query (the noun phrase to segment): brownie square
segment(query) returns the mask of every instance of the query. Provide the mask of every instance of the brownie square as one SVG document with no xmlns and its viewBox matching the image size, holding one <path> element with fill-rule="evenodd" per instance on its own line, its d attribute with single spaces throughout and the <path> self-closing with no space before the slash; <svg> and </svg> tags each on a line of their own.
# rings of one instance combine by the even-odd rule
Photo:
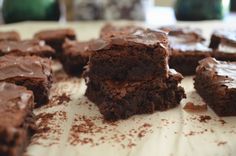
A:
<svg viewBox="0 0 236 156">
<path fill-rule="evenodd" d="M 3 41 L 19 41 L 20 40 L 20 36 L 18 32 L 14 31 L 7 31 L 5 32 L 0 32 L 0 42 Z"/>
<path fill-rule="evenodd" d="M 197 91 L 204 100 L 215 112 L 217 114 L 220 116 L 235 116 L 236 114 L 236 77 L 235 73 L 236 69 L 236 62 L 232 62 L 232 63 L 221 61 L 217 61 L 216 59 L 209 57 L 199 62 L 199 66 L 197 68 L 194 86 Z"/>
<path fill-rule="evenodd" d="M 106 80 L 112 80 L 121 81 L 125 80 L 130 81 L 146 80 L 151 79 L 155 76 L 163 77 L 167 77 L 167 73 L 168 67 L 167 68 L 168 47 L 168 43 L 166 33 L 160 31 L 154 30 L 146 29 L 142 31 L 137 31 L 132 34 L 120 35 L 115 36 L 105 39 L 101 39 L 94 41 L 90 45 L 91 50 L 93 51 L 88 65 L 88 72 L 85 74 L 95 79 Z"/>
<path fill-rule="evenodd" d="M 211 41 L 209 47 L 213 49 L 212 57 L 214 57 L 219 60 L 226 61 L 236 61 L 236 30 L 218 30 L 214 32 L 213 33 L 211 37 Z"/>
<path fill-rule="evenodd" d="M 179 72 L 184 75 L 194 75 L 195 73 L 196 68 L 198 64 L 198 61 L 207 57 L 211 56 L 211 54 L 212 50 L 203 44 L 204 39 L 205 40 L 201 34 L 201 31 L 197 29 L 193 29 L 186 27 L 187 28 L 182 28 L 171 26 L 173 27 L 168 26 L 170 27 L 162 27 L 161 29 L 167 32 L 168 32 L 168 36 L 170 44 L 170 53 L 169 64 L 170 68 L 174 68 L 175 69 Z"/>
<path fill-rule="evenodd" d="M 139 26 L 133 25 L 117 26 L 115 26 L 109 23 L 105 24 L 101 29 L 100 34 L 100 38 L 108 38 L 119 35 L 133 34 L 134 33 L 137 31 L 143 31 L 145 28 Z"/>
<path fill-rule="evenodd" d="M 74 30 L 72 29 L 66 28 L 64 29 L 59 29 L 51 30 L 53 29 L 39 31 L 39 32 L 34 35 L 34 38 L 38 39 L 43 40 L 54 49 L 55 49 L 57 58 L 58 56 L 59 58 L 62 52 L 63 48 L 64 47 L 62 47 L 65 40 L 66 39 L 75 40 L 76 38 L 76 34 Z"/>
<path fill-rule="evenodd" d="M 129 81 L 120 82 L 109 80 L 100 81 L 96 79 L 90 78 L 87 84 L 88 86 L 85 94 L 88 98 L 90 100 L 95 103 L 106 120 L 112 120 L 125 119 L 135 114 L 152 113 L 157 110 L 163 111 L 177 106 L 180 102 L 185 96 L 183 88 L 178 86 L 178 83 L 184 78 L 180 74 L 175 72 L 174 70 L 170 70 L 169 77 L 167 78 L 154 78 L 151 80 L 147 80 L 131 82 Z"/>
<path fill-rule="evenodd" d="M 50 46 L 46 45 L 44 41 L 40 40 L 24 40 L 20 41 L 4 41 L 0 42 L 0 56 L 7 55 L 25 56 L 28 55 L 36 55 L 42 57 L 49 57 L 53 56 L 55 52 Z"/>
<path fill-rule="evenodd" d="M 22 57 L 10 55 L 7 55 L 0 57 L 0 82 L 9 82 L 14 83 L 18 85 L 24 86 L 28 89 L 33 91 L 35 99 L 35 102 L 38 104 L 35 106 L 39 106 L 44 104 L 48 102 L 49 90 L 51 86 L 52 80 L 52 78 L 51 61 L 48 59 L 35 56 L 26 56 Z"/>
<path fill-rule="evenodd" d="M 34 121 L 33 117 L 32 112 L 34 105 L 34 97 L 32 91 L 27 90 L 26 88 L 21 86 L 17 86 L 14 84 L 2 82 L 0 84 L 0 121 L 0 156 L 21 156 L 25 150 L 26 146 L 27 146 L 32 135 L 35 129 Z"/>
<path fill-rule="evenodd" d="M 92 51 L 89 46 L 92 41 L 79 42 L 77 41 L 66 40 L 64 44 L 63 45 L 63 56 L 61 60 L 64 70 L 70 75 L 77 76 L 81 76 L 81 75 L 84 70 L 84 68 L 87 64 L 92 53 Z"/>
</svg>

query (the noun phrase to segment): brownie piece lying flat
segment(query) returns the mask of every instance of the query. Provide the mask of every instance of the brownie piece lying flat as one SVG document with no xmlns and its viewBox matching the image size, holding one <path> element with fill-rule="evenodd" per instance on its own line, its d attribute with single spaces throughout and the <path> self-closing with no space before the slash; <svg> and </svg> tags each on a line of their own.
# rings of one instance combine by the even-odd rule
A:
<svg viewBox="0 0 236 156">
<path fill-rule="evenodd" d="M 113 24 L 107 23 L 109 24 L 105 24 L 101 29 L 100 34 L 100 38 L 109 38 L 114 36 L 121 35 L 131 34 L 136 32 L 140 30 L 141 31 L 143 31 L 145 28 L 139 26 L 133 25 L 117 26 L 111 25 Z"/>
<path fill-rule="evenodd" d="M 69 74 L 72 75 L 77 76 L 81 76 L 82 72 L 84 71 L 84 67 L 86 66 L 88 62 L 92 52 L 89 45 L 92 41 L 82 42 L 68 40 L 67 39 L 63 45 L 63 56 L 61 60 L 63 65 L 64 70 Z"/>
<path fill-rule="evenodd" d="M 44 41 L 40 40 L 24 40 L 20 41 L 4 41 L 0 42 L 0 56 L 7 55 L 7 54 L 12 55 L 22 56 L 31 55 L 35 55 L 43 57 L 49 57 L 53 56 L 55 52 L 50 46 L 46 45 Z"/>
<path fill-rule="evenodd" d="M 89 79 L 88 86 L 85 96 L 89 97 L 87 98 L 96 104 L 106 120 L 112 120 L 125 119 L 135 114 L 152 113 L 156 110 L 163 111 L 172 108 L 176 106 L 180 103 L 181 99 L 185 97 L 183 88 L 178 86 L 178 84 L 182 79 L 182 75 L 178 74 L 174 70 L 170 70 L 169 77 L 163 79 L 159 78 L 155 78 L 151 80 L 145 81 L 130 82 L 128 81 L 121 82 L 117 82 L 109 80 L 99 81 L 96 79 Z"/>
<path fill-rule="evenodd" d="M 35 56 L 27 56 L 23 57 L 10 55 L 7 55 L 0 57 L 0 81 L 3 82 L 3 81 L 8 82 L 15 83 L 15 84 L 27 87 L 27 89 L 32 90 L 34 94 L 35 100 L 37 104 L 36 106 L 39 106 L 48 102 L 49 90 L 51 86 L 52 80 L 51 61 L 48 59 Z"/>
<path fill-rule="evenodd" d="M 125 80 L 130 81 L 128 80 L 134 81 L 151 79 L 155 76 L 163 77 L 167 77 L 167 71 L 168 43 L 166 33 L 159 31 L 155 31 L 148 29 L 145 30 L 132 33 L 134 34 L 120 35 L 114 36 L 107 39 L 94 40 L 90 47 L 93 52 L 90 59 L 89 63 L 88 72 L 85 74 L 95 79 L 97 78 L 101 80 L 114 80 L 121 81 Z"/>
<path fill-rule="evenodd" d="M 60 57 L 61 53 L 63 49 L 63 47 L 62 47 L 65 40 L 66 39 L 75 40 L 76 38 L 76 34 L 74 30 L 72 29 L 66 28 L 68 29 L 62 29 L 48 30 L 44 30 L 39 32 L 34 35 L 34 38 L 38 39 L 43 40 L 54 49 L 55 49 L 57 57 Z"/>
<path fill-rule="evenodd" d="M 196 68 L 200 60 L 210 56 L 212 50 L 203 44 L 204 39 L 205 40 L 198 29 L 183 28 L 173 27 L 162 27 L 161 29 L 166 30 L 164 31 L 168 32 L 168 36 L 170 44 L 170 53 L 169 64 L 170 68 L 174 68 L 175 69 L 179 72 L 184 75 L 194 75 L 195 73 Z"/>
<path fill-rule="evenodd" d="M 0 85 L 0 141 L 0 156 L 21 156 L 25 150 L 25 149 L 28 144 L 30 139 L 35 129 L 32 111 L 34 104 L 34 100 L 33 93 L 24 87 L 9 83 L 1 82 Z"/>
<path fill-rule="evenodd" d="M 228 63 L 229 62 L 217 61 L 216 59 L 209 57 L 199 62 L 199 66 L 197 68 L 195 80 L 194 84 L 195 88 L 200 95 L 205 101 L 215 112 L 217 114 L 220 116 L 235 116 L 236 114 L 236 62 Z"/>
<path fill-rule="evenodd" d="M 5 32 L 0 32 L 0 42 L 3 41 L 19 41 L 20 40 L 20 36 L 18 32 L 14 31 L 7 31 Z"/>
<path fill-rule="evenodd" d="M 236 30 L 218 30 L 213 33 L 211 37 L 211 41 L 209 47 L 213 49 L 213 51 L 212 56 L 219 60 L 226 61 L 236 61 Z"/>
</svg>

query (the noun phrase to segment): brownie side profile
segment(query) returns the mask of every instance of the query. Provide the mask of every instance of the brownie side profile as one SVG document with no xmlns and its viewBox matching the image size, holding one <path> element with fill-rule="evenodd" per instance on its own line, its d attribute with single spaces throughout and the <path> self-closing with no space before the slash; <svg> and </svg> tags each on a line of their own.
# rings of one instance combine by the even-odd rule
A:
<svg viewBox="0 0 236 156">
<path fill-rule="evenodd" d="M 19 41 L 20 40 L 20 36 L 18 32 L 14 31 L 6 31 L 4 32 L 0 32 L 0 42 L 3 41 Z"/>
<path fill-rule="evenodd" d="M 217 61 L 216 59 L 209 57 L 199 62 L 199 66 L 197 67 L 196 76 L 194 79 L 194 86 L 197 91 L 199 94 L 204 100 L 214 111 L 217 115 L 222 116 L 235 116 L 236 114 L 236 62 L 231 62 Z"/>
<path fill-rule="evenodd" d="M 185 94 L 183 88 L 178 86 L 178 83 L 182 80 L 183 76 L 179 74 L 172 70 L 172 71 L 166 79 L 155 78 L 151 80 L 146 81 L 142 81 L 130 82 L 131 81 L 118 82 L 110 80 L 100 81 L 96 79 L 89 79 L 88 86 L 87 90 L 85 95 L 89 98 L 88 99 L 95 103 L 106 120 L 112 120 L 125 119 L 133 115 L 137 114 L 152 113 L 157 110 L 162 111 L 172 108 L 176 107 L 180 103 L 181 99 L 185 97 Z"/>
<path fill-rule="evenodd" d="M 33 91 L 35 99 L 35 102 L 38 104 L 35 106 L 39 106 L 47 103 L 48 102 L 49 92 L 50 86 L 51 88 L 52 78 L 51 61 L 48 59 L 35 56 L 28 56 L 22 57 L 9 55 L 5 55 L 5 56 L 0 57 L 0 81 L 3 82 L 9 82 L 14 83 L 18 85 L 24 86 L 28 89 Z"/>
<path fill-rule="evenodd" d="M 226 61 L 236 61 L 236 30 L 218 30 L 212 33 L 210 44 L 209 47 L 213 49 L 212 57 L 216 58 L 217 60 Z"/>
<path fill-rule="evenodd" d="M 168 36 L 170 44 L 170 53 L 169 64 L 170 68 L 173 68 L 179 72 L 184 75 L 194 75 L 195 73 L 196 68 L 200 60 L 210 56 L 212 50 L 203 44 L 203 40 L 204 42 L 205 40 L 201 33 L 201 30 L 197 29 L 193 29 L 186 27 L 187 28 L 183 28 L 172 26 L 168 26 L 170 27 L 162 27 L 160 28 L 168 33 Z"/>
<path fill-rule="evenodd" d="M 89 47 L 89 43 L 90 45 L 91 41 L 80 42 L 76 41 L 66 40 L 64 44 L 63 45 L 63 52 L 61 61 L 64 69 L 67 74 L 75 76 L 81 76 L 84 70 L 84 68 L 88 63 L 90 57 L 92 53 L 92 52 Z"/>
<path fill-rule="evenodd" d="M 44 41 L 40 40 L 24 40 L 20 41 L 4 41 L 0 42 L 0 56 L 7 55 L 25 56 L 28 55 L 36 55 L 42 57 L 49 57 L 53 56 L 55 52 L 50 46 L 46 45 Z"/>
<path fill-rule="evenodd" d="M 167 77 L 167 73 L 168 67 L 167 68 L 168 46 L 168 40 L 165 32 L 159 31 L 153 31 L 149 29 L 141 32 L 139 31 L 132 34 L 114 36 L 106 40 L 102 39 L 97 40 L 90 44 L 90 47 L 93 52 L 90 59 L 87 73 L 88 77 L 96 78 L 102 80 L 114 80 L 119 81 L 128 80 L 134 81 L 151 79 L 155 76 L 163 77 Z"/>
<path fill-rule="evenodd" d="M 9 83 L 1 82 L 0 85 L 0 142 L 0 156 L 22 156 L 30 140 L 30 138 L 33 134 L 35 130 L 34 120 L 32 112 L 34 105 L 34 97 L 32 91 L 28 90 L 24 87 Z"/>
<path fill-rule="evenodd" d="M 62 53 L 63 47 L 62 47 L 65 40 L 66 39 L 75 40 L 76 38 L 76 34 L 74 30 L 69 28 L 65 28 L 63 29 L 54 29 L 44 30 L 40 31 L 34 35 L 34 38 L 41 40 L 43 40 L 54 49 L 55 49 L 57 57 L 60 57 L 61 53 Z"/>
</svg>

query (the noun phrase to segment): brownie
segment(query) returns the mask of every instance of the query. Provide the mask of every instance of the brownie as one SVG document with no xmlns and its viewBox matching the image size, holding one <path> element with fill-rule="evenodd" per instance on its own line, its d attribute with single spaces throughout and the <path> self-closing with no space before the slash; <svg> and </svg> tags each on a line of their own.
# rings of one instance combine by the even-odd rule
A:
<svg viewBox="0 0 236 156">
<path fill-rule="evenodd" d="M 168 67 L 167 68 L 168 46 L 168 41 L 166 33 L 156 30 L 146 29 L 142 31 L 137 31 L 131 34 L 120 35 L 116 35 L 106 39 L 100 39 L 93 41 L 90 45 L 90 49 L 93 51 L 88 65 L 88 71 L 85 75 L 102 80 L 112 80 L 121 81 L 125 80 L 130 81 L 146 80 L 151 79 L 155 76 L 163 77 L 167 77 L 167 73 Z"/>
<path fill-rule="evenodd" d="M 184 78 L 180 74 L 175 72 L 174 70 L 170 70 L 168 78 L 160 78 L 156 77 L 151 80 L 135 81 L 126 81 L 120 82 L 109 80 L 100 81 L 96 79 L 90 78 L 87 84 L 88 86 L 85 94 L 88 98 L 90 100 L 95 103 L 106 120 L 112 120 L 125 119 L 133 115 L 137 114 L 152 113 L 157 110 L 162 111 L 175 107 L 180 103 L 181 99 L 185 97 L 183 88 L 178 86 L 178 83 Z"/>
<path fill-rule="evenodd" d="M 214 58 L 209 57 L 204 59 L 200 61 L 196 71 L 196 75 L 195 79 L 194 86 L 197 91 L 204 100 L 215 112 L 217 114 L 220 116 L 235 116 L 236 114 L 236 62 L 229 62 L 219 61 Z"/>
<path fill-rule="evenodd" d="M 76 34 L 74 30 L 72 29 L 66 28 L 64 29 L 47 30 L 43 30 L 39 32 L 34 35 L 34 38 L 38 39 L 43 40 L 54 49 L 55 49 L 56 53 L 56 57 L 59 57 L 59 59 L 62 52 L 63 48 L 64 47 L 62 47 L 65 40 L 66 39 L 75 40 L 76 38 Z"/>
<path fill-rule="evenodd" d="M 0 42 L 3 41 L 19 41 L 20 40 L 20 36 L 18 32 L 14 31 L 7 31 L 5 32 L 0 32 Z"/>
<path fill-rule="evenodd" d="M 92 53 L 92 52 L 89 45 L 92 41 L 93 40 L 89 41 L 80 42 L 76 41 L 66 40 L 64 44 L 63 45 L 63 56 L 61 60 L 62 60 L 63 67 L 67 74 L 74 76 L 81 76 L 84 70 L 84 68 L 87 64 Z"/>
<path fill-rule="evenodd" d="M 196 68 L 198 64 L 198 61 L 207 57 L 211 56 L 211 54 L 212 50 L 205 45 L 204 45 L 203 41 L 205 40 L 201 34 L 201 31 L 198 29 L 193 29 L 186 27 L 187 28 L 182 28 L 171 26 L 173 27 L 162 27 L 161 29 L 167 32 L 168 32 L 168 36 L 170 44 L 170 53 L 169 64 L 170 68 L 174 68 L 175 69 L 179 72 L 184 75 L 194 75 L 195 73 Z"/>
<path fill-rule="evenodd" d="M 119 35 L 123 35 L 135 33 L 135 32 L 141 30 L 139 31 L 143 31 L 145 28 L 139 26 L 133 25 L 117 26 L 112 25 L 111 23 L 108 23 L 104 25 L 101 29 L 100 34 L 100 38 L 108 38 Z"/>
<path fill-rule="evenodd" d="M 213 33 L 211 37 L 211 41 L 209 47 L 213 49 L 212 57 L 214 57 L 219 60 L 226 61 L 236 61 L 236 30 L 218 30 L 214 32 Z"/>
<path fill-rule="evenodd" d="M 38 104 L 35 106 L 39 106 L 47 103 L 48 102 L 49 90 L 51 86 L 52 80 L 51 61 L 48 59 L 35 56 L 20 56 L 6 55 L 1 57 L 0 58 L 0 82 L 9 82 L 14 83 L 18 85 L 24 86 L 28 89 L 33 91 L 35 99 L 35 102 Z"/>
<path fill-rule="evenodd" d="M 17 86 L 14 84 L 2 82 L 0 84 L 0 121 L 0 156 L 21 156 L 25 150 L 35 129 L 34 120 L 32 112 L 34 105 L 34 97 L 32 91 L 27 90 L 26 88 L 21 86 Z"/>
<path fill-rule="evenodd" d="M 53 56 L 55 52 L 50 46 L 46 45 L 44 41 L 40 40 L 24 40 L 20 41 L 4 41 L 0 42 L 0 56 L 7 55 L 7 54 L 10 55 L 22 56 L 31 55 L 36 55 L 42 57 L 49 57 Z"/>
</svg>

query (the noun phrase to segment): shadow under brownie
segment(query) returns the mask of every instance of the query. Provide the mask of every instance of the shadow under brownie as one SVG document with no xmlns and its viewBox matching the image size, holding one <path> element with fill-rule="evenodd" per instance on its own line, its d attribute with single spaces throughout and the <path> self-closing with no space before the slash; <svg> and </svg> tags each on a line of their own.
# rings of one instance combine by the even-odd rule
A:
<svg viewBox="0 0 236 156">
<path fill-rule="evenodd" d="M 195 88 L 200 95 L 204 100 L 215 112 L 217 114 L 220 116 L 235 116 L 236 114 L 236 62 L 229 62 L 217 61 L 216 59 L 209 57 L 199 62 L 199 66 L 197 67 L 196 76 L 194 79 L 195 80 L 194 85 Z"/>
<path fill-rule="evenodd" d="M 35 99 L 35 102 L 38 104 L 35 106 L 39 106 L 47 103 L 48 102 L 49 90 L 51 86 L 52 81 L 52 77 L 51 62 L 49 59 L 37 57 L 38 56 L 23 56 L 25 57 L 7 55 L 5 56 L 0 57 L 0 81 L 3 82 L 10 82 L 19 85 L 24 86 L 28 89 L 33 91 Z"/>
<path fill-rule="evenodd" d="M 28 90 L 24 87 L 15 85 L 10 83 L 0 82 L 0 102 L 1 100 L 0 107 L 0 156 L 21 156 L 25 150 L 26 146 L 27 146 L 32 135 L 35 129 L 34 121 L 32 113 L 34 105 L 34 99 L 32 91 Z"/>
</svg>

